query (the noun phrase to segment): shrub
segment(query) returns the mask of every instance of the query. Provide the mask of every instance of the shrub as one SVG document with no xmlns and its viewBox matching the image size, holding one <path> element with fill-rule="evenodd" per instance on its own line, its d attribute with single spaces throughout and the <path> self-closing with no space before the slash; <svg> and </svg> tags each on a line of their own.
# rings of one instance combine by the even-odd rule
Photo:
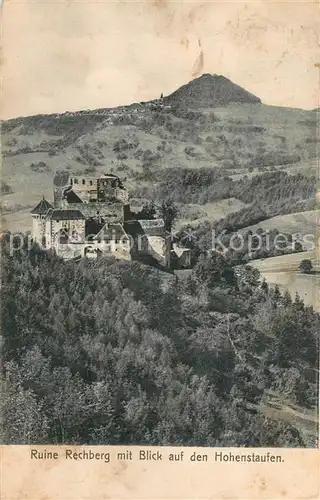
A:
<svg viewBox="0 0 320 500">
<path fill-rule="evenodd" d="M 123 138 L 116 141 L 113 146 L 113 151 L 115 152 L 119 152 L 127 150 L 129 147 L 128 143 L 126 139 Z"/>
<path fill-rule="evenodd" d="M 9 185 L 4 181 L 2 181 L 1 184 L 1 194 L 3 194 L 3 195 L 12 193 L 13 191 L 10 185 Z"/>
<path fill-rule="evenodd" d="M 117 156 L 117 160 L 124 160 L 128 159 L 128 155 L 126 153 L 122 152 L 123 153 L 119 153 Z"/>
<path fill-rule="evenodd" d="M 127 165 L 123 163 L 122 164 L 118 166 L 118 171 L 120 172 L 125 171 L 129 171 L 129 169 L 128 165 Z"/>
<path fill-rule="evenodd" d="M 195 157 L 197 156 L 197 152 L 196 152 L 194 147 L 185 147 L 184 151 L 186 155 L 191 157 Z"/>
<path fill-rule="evenodd" d="M 84 170 L 84 174 L 88 174 L 95 173 L 96 171 L 96 167 L 92 165 L 93 166 L 86 167 Z"/>
<path fill-rule="evenodd" d="M 312 270 L 313 268 L 311 260 L 307 259 L 303 259 L 305 260 L 302 260 L 299 266 L 300 271 L 306 274 L 309 274 Z"/>
<path fill-rule="evenodd" d="M 30 165 L 30 169 L 34 171 L 35 172 L 41 173 L 45 172 L 49 170 L 49 168 L 45 162 L 41 161 L 40 161 L 36 163 L 32 162 Z"/>
</svg>

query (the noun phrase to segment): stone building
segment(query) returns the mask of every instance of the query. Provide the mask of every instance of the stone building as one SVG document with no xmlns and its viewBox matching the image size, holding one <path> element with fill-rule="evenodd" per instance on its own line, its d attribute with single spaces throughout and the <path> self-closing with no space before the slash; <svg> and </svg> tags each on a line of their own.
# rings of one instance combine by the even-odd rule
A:
<svg viewBox="0 0 320 500">
<path fill-rule="evenodd" d="M 175 243 L 173 243 L 171 251 L 171 265 L 176 269 L 189 269 L 191 266 L 191 250 L 188 248 L 182 247 L 178 245 Z"/>
<path fill-rule="evenodd" d="M 45 244 L 50 247 L 59 245 L 77 243 L 85 243 L 85 217 L 79 210 L 71 209 L 49 209 L 46 216 L 45 223 Z"/>
<path fill-rule="evenodd" d="M 112 174 L 105 174 L 98 176 L 75 176 L 63 170 L 55 175 L 53 183 L 53 205 L 43 198 L 31 212 L 33 219 L 33 238 L 47 248 L 54 248 L 59 255 L 66 259 L 88 256 L 93 259 L 99 255 L 112 255 L 121 259 L 135 259 L 144 261 L 154 265 L 158 265 L 165 269 L 170 268 L 172 252 L 171 235 L 166 232 L 163 219 L 138 220 L 130 210 L 128 193 L 119 178 Z"/>
<path fill-rule="evenodd" d="M 33 220 L 32 227 L 32 232 L 34 239 L 40 243 L 42 243 L 45 236 L 46 228 L 45 229 L 46 223 L 46 217 L 49 210 L 53 209 L 53 206 L 43 197 L 42 199 L 31 212 Z"/>
<path fill-rule="evenodd" d="M 106 253 L 110 253 L 119 258 L 130 260 L 131 256 L 130 250 L 131 250 L 130 238 L 125 231 L 123 225 L 119 223 L 106 223 L 101 229 L 93 238 L 94 246 L 100 250 L 102 254 Z"/>
<path fill-rule="evenodd" d="M 54 206 L 57 208 L 66 208 L 71 207 L 80 210 L 86 218 L 97 218 L 102 217 L 111 222 L 123 222 L 124 218 L 128 217 L 130 211 L 128 194 L 121 181 L 118 177 L 112 174 L 104 174 L 100 176 L 74 176 L 65 171 L 56 173 L 54 180 Z"/>
<path fill-rule="evenodd" d="M 143 260 L 147 262 L 152 260 L 156 263 L 165 268 L 170 268 L 171 235 L 166 232 L 163 219 L 153 219 L 149 220 L 130 220 L 123 223 L 127 234 L 131 236 L 131 255 L 134 260 Z"/>
</svg>

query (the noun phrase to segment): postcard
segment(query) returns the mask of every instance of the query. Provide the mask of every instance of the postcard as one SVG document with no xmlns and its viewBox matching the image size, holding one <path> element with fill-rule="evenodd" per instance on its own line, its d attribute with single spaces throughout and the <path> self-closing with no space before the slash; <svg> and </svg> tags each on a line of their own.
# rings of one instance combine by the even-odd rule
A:
<svg viewBox="0 0 320 500">
<path fill-rule="evenodd" d="M 319 165 L 319 6 L 317 2 L 129 0 L 41 0 L 4 0 L 1 6 L 2 23 L 1 140 L 2 169 L 1 174 L 1 500 L 104 500 L 319 499 L 319 338 L 320 324 L 317 178 Z"/>
</svg>

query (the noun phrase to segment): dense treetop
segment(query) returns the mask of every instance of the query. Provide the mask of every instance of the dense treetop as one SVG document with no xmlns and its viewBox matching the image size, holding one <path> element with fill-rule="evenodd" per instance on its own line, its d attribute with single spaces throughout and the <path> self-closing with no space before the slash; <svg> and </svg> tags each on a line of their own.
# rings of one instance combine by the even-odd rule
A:
<svg viewBox="0 0 320 500">
<path fill-rule="evenodd" d="M 2 410 L 3 417 L 2 440 L 6 443 L 104 443 L 237 446 L 316 446 L 314 433 L 281 420 L 272 420 L 263 413 L 270 392 L 314 412 L 317 397 L 316 380 L 319 316 L 297 296 L 295 300 L 262 282 L 257 271 L 244 266 L 235 271 L 220 254 L 201 255 L 191 274 L 178 277 L 138 263 L 103 259 L 95 261 L 67 262 L 36 247 L 9 253 L 9 236 L 2 240 L 2 322 L 3 332 L 2 383 L 3 387 Z"/>
</svg>

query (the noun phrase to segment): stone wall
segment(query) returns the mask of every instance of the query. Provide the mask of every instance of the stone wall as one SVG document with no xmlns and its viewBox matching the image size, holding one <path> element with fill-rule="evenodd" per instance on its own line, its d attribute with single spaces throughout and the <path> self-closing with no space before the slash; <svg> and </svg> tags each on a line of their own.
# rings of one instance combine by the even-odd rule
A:
<svg viewBox="0 0 320 500">
<path fill-rule="evenodd" d="M 35 241 L 42 243 L 42 240 L 45 235 L 45 217 L 40 215 L 33 215 L 32 231 L 32 235 Z"/>
<path fill-rule="evenodd" d="M 168 242 L 168 238 L 164 238 L 160 236 L 147 236 L 147 249 L 148 253 L 154 258 L 162 265 L 166 267 L 170 267 L 170 243 Z"/>
<path fill-rule="evenodd" d="M 150 256 L 158 262 L 163 266 L 169 268 L 170 266 L 171 249 L 171 245 L 170 238 L 166 238 L 162 236 L 150 236 L 146 235 L 137 235 L 134 239 L 134 243 L 131 250 L 132 255 L 135 259 L 139 259 L 139 256 Z"/>
<path fill-rule="evenodd" d="M 75 243 L 71 244 L 58 244 L 55 246 L 55 250 L 57 254 L 58 255 L 66 260 L 71 259 L 78 257 L 83 257 L 84 254 L 84 250 L 87 245 L 84 243 Z"/>
<path fill-rule="evenodd" d="M 70 177 L 70 186 L 72 186 L 72 190 L 79 196 L 82 201 L 87 202 L 104 202 L 104 200 L 112 199 L 116 199 L 124 203 L 128 203 L 128 194 L 126 190 L 119 187 L 119 179 L 115 178 L 89 178 L 79 176 L 81 177 Z"/>
<path fill-rule="evenodd" d="M 131 260 L 130 249 L 125 247 L 124 245 L 114 245 L 116 244 L 108 245 L 104 243 L 89 242 L 91 243 L 81 243 L 63 244 L 59 244 L 55 245 L 55 250 L 58 255 L 65 259 L 81 258 L 85 257 L 86 250 L 91 249 L 99 249 L 102 256 L 112 256 L 119 259 Z"/>
<path fill-rule="evenodd" d="M 73 209 L 78 210 L 87 218 L 93 217 L 94 218 L 101 216 L 109 222 L 123 222 L 124 218 L 124 205 L 120 202 L 118 203 L 109 204 L 103 203 L 96 203 L 92 204 L 86 203 L 74 203 L 68 207 Z"/>
<path fill-rule="evenodd" d="M 45 232 L 46 246 L 51 247 L 59 244 L 57 239 L 60 231 L 63 230 L 67 233 L 70 238 L 75 239 L 79 239 L 79 242 L 85 242 L 85 220 L 61 220 L 59 221 L 48 219 L 45 225 Z"/>
<path fill-rule="evenodd" d="M 82 201 L 87 202 L 91 200 L 97 200 L 97 184 L 98 178 L 92 178 L 70 177 L 70 184 L 74 193 L 76 193 Z"/>
</svg>

